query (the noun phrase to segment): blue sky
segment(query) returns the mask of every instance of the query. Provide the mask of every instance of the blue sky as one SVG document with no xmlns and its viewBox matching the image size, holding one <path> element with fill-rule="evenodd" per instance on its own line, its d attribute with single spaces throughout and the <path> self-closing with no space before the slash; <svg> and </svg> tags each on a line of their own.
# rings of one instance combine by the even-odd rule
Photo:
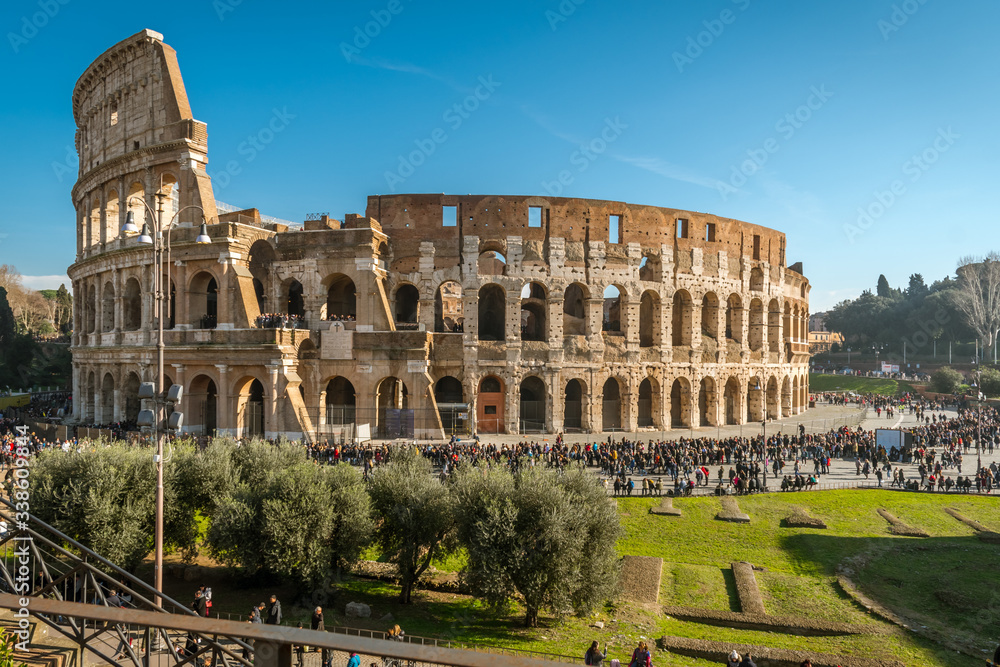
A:
<svg viewBox="0 0 1000 667">
<path fill-rule="evenodd" d="M 7 0 L 0 11 L 0 63 L 2 143 L 0 166 L 0 263 L 15 264 L 35 287 L 57 287 L 75 254 L 74 215 L 69 193 L 76 176 L 71 99 L 74 82 L 94 58 L 116 42 L 146 27 L 158 31 L 176 49 L 195 117 L 208 124 L 210 161 L 219 200 L 299 222 L 310 212 L 363 213 L 367 195 L 408 192 L 530 194 L 601 198 L 703 211 L 773 227 L 788 234 L 788 262 L 802 261 L 812 285 L 812 310 L 819 312 L 874 285 L 880 272 L 896 287 L 917 271 L 930 281 L 954 272 L 957 258 L 994 249 L 991 234 L 997 223 L 1000 132 L 997 128 L 1000 4 L 986 0 L 905 0 L 629 2 L 598 0 L 459 2 L 388 0 L 331 3 L 200 0 L 153 3 L 71 0 Z M 250 153 L 243 142 L 266 127 L 277 112 L 287 121 L 271 142 Z M 225 173 L 231 161 L 240 173 Z"/>
</svg>

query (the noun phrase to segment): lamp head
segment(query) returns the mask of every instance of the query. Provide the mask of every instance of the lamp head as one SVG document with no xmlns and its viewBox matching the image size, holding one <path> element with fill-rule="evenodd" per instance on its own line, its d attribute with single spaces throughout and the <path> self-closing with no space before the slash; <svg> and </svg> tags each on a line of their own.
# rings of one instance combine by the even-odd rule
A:
<svg viewBox="0 0 1000 667">
<path fill-rule="evenodd" d="M 121 230 L 121 233 L 126 234 L 134 234 L 140 232 L 134 221 L 134 214 L 132 211 L 128 211 L 126 221 Z"/>
<path fill-rule="evenodd" d="M 148 225 L 144 222 L 140 236 L 138 238 L 138 243 L 146 245 L 151 245 L 153 241 Z"/>
<path fill-rule="evenodd" d="M 211 243 L 211 238 L 207 232 L 207 225 L 204 221 L 203 223 L 201 223 L 199 234 L 195 240 L 196 243 L 201 244 L 207 244 Z"/>
</svg>

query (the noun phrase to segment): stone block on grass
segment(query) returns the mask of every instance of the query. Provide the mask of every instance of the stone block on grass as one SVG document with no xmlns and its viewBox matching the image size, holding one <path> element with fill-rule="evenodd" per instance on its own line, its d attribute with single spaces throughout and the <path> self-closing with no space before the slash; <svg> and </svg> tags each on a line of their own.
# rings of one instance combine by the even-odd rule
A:
<svg viewBox="0 0 1000 667">
<path fill-rule="evenodd" d="M 648 603 L 658 603 L 661 582 L 663 562 L 662 558 L 637 556 L 625 556 L 623 560 L 621 576 L 622 589 L 625 597 L 629 602 Z"/>
<path fill-rule="evenodd" d="M 822 520 L 809 514 L 805 508 L 799 507 L 794 507 L 791 515 L 785 519 L 785 526 L 793 528 L 802 528 L 827 529 L 826 523 Z"/>
<path fill-rule="evenodd" d="M 885 509 L 880 508 L 876 511 L 890 524 L 890 531 L 893 535 L 912 537 L 919 537 L 926 538 L 931 536 L 928 533 L 920 529 L 913 527 L 896 517 Z"/>
<path fill-rule="evenodd" d="M 974 530 L 979 540 L 987 543 L 1000 544 L 1000 533 L 992 531 L 978 521 L 966 517 L 956 509 L 952 508 L 945 508 L 944 511 L 956 519 L 965 524 Z"/>
<path fill-rule="evenodd" d="M 651 508 L 649 512 L 656 515 L 675 516 L 680 517 L 682 514 L 681 510 L 673 507 L 672 498 L 670 497 L 664 497 L 659 506 Z"/>
<path fill-rule="evenodd" d="M 731 497 L 721 497 L 722 511 L 715 516 L 716 520 L 740 523 L 750 523 L 750 517 L 741 511 L 735 498 Z"/>
<path fill-rule="evenodd" d="M 744 614 L 766 615 L 766 611 L 753 570 L 753 566 L 748 561 L 732 562 L 732 569 L 742 610 Z"/>
</svg>

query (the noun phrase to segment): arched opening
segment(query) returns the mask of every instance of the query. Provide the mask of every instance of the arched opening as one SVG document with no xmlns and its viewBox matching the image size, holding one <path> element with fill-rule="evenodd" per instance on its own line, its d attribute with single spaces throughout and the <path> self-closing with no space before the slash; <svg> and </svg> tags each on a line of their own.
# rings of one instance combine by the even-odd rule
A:
<svg viewBox="0 0 1000 667">
<path fill-rule="evenodd" d="M 86 298 L 84 311 L 85 325 L 85 333 L 91 334 L 96 332 L 97 291 L 95 286 L 92 284 L 86 288 Z"/>
<path fill-rule="evenodd" d="M 725 410 L 725 423 L 728 425 L 735 425 L 740 423 L 739 419 L 740 415 L 740 385 L 738 380 L 734 377 L 730 377 L 727 381 L 724 392 Z"/>
<path fill-rule="evenodd" d="M 467 415 L 468 406 L 464 399 L 464 390 L 462 384 L 457 378 L 450 376 L 444 376 L 437 381 L 434 386 L 434 396 L 443 429 L 446 434 L 456 434 L 464 431 L 466 419 L 463 415 Z"/>
<path fill-rule="evenodd" d="M 760 379 L 753 376 L 749 381 L 747 387 L 747 421 L 751 423 L 764 421 L 764 394 L 765 388 Z"/>
<path fill-rule="evenodd" d="M 138 396 L 140 385 L 140 380 L 139 376 L 135 371 L 129 372 L 123 385 L 120 399 L 123 406 L 123 412 L 122 416 L 125 421 L 135 423 L 137 420 L 140 407 L 140 402 Z"/>
<path fill-rule="evenodd" d="M 377 420 L 376 427 L 376 436 L 384 438 L 412 437 L 413 431 L 413 411 L 409 409 L 408 400 L 408 390 L 404 382 L 395 377 L 386 377 L 378 385 L 376 391 Z"/>
<path fill-rule="evenodd" d="M 547 309 L 547 302 L 545 290 L 540 284 L 532 282 L 525 285 L 521 292 L 521 304 L 520 323 L 522 340 L 531 341 L 543 341 L 547 339 L 546 315 Z"/>
<path fill-rule="evenodd" d="M 653 385 L 650 378 L 645 378 L 639 385 L 638 393 L 637 416 L 637 427 L 642 428 L 654 426 L 653 409 Z"/>
<path fill-rule="evenodd" d="M 356 394 L 353 384 L 343 376 L 335 376 L 326 385 L 324 402 L 326 415 L 325 423 L 330 425 L 356 424 Z"/>
<path fill-rule="evenodd" d="M 651 290 L 647 290 L 641 295 L 639 313 L 639 347 L 652 347 L 657 344 L 659 336 L 660 295 Z"/>
<path fill-rule="evenodd" d="M 159 193 L 166 196 L 166 200 L 164 204 L 164 215 L 167 220 L 172 219 L 174 215 L 178 213 L 180 208 L 180 199 L 179 186 L 176 178 L 172 174 L 166 173 L 161 175 Z"/>
<path fill-rule="evenodd" d="M 285 306 L 285 311 L 288 315 L 303 318 L 305 317 L 304 294 L 303 286 L 298 280 L 292 279 L 287 286 L 287 294 Z"/>
<path fill-rule="evenodd" d="M 505 315 L 506 299 L 504 289 L 495 283 L 483 285 L 479 291 L 478 318 L 478 339 L 486 341 L 505 341 Z"/>
<path fill-rule="evenodd" d="M 100 398 L 100 415 L 98 419 L 101 425 L 109 424 L 115 421 L 114 416 L 114 379 L 111 373 L 106 373 L 102 379 Z"/>
<path fill-rule="evenodd" d="M 127 331 L 132 331 L 137 330 L 141 327 L 142 321 L 142 298 L 140 285 L 138 280 L 134 277 L 128 279 L 126 283 L 123 298 L 123 329 Z"/>
<path fill-rule="evenodd" d="M 504 433 L 504 418 L 505 398 L 503 381 L 494 376 L 486 376 L 481 380 L 477 397 L 477 417 L 476 430 L 480 433 Z"/>
<path fill-rule="evenodd" d="M 676 347 L 692 345 L 693 311 L 693 301 L 691 295 L 685 290 L 678 290 L 674 295 L 672 309 L 672 345 Z"/>
<path fill-rule="evenodd" d="M 602 429 L 605 431 L 614 431 L 622 429 L 621 399 L 621 394 L 619 382 L 616 378 L 612 377 L 605 382 L 602 392 Z"/>
<path fill-rule="evenodd" d="M 789 376 L 785 376 L 782 382 L 781 395 L 781 417 L 788 417 L 792 415 L 792 393 L 790 377 Z"/>
<path fill-rule="evenodd" d="M 763 346 L 764 328 L 764 316 L 763 303 L 758 299 L 753 299 L 750 304 L 750 313 L 748 339 L 750 349 L 756 351 L 761 350 Z"/>
<path fill-rule="evenodd" d="M 719 300 L 715 293 L 709 292 L 703 296 L 701 311 L 701 321 L 702 335 L 706 337 L 718 340 L 719 326 Z"/>
<path fill-rule="evenodd" d="M 671 424 L 672 428 L 686 428 L 690 426 L 690 384 L 686 378 L 677 378 L 673 383 L 671 389 Z"/>
<path fill-rule="evenodd" d="M 583 426 L 583 396 L 584 392 L 582 384 L 579 380 L 573 379 L 568 382 L 565 388 L 564 401 L 564 413 L 563 417 L 564 429 L 569 430 L 582 430 Z"/>
<path fill-rule="evenodd" d="M 257 278 L 253 278 L 252 282 L 256 301 L 258 309 L 261 313 L 265 312 L 264 308 L 266 302 L 263 284 Z"/>
<path fill-rule="evenodd" d="M 778 384 L 775 377 L 771 376 L 768 380 L 766 387 L 766 408 L 765 419 L 774 419 L 780 417 L 779 397 L 778 390 Z"/>
<path fill-rule="evenodd" d="M 102 314 L 101 319 L 103 332 L 110 332 L 114 330 L 115 326 L 115 291 L 111 282 L 107 282 L 104 287 L 102 294 Z"/>
<path fill-rule="evenodd" d="M 95 373 L 91 370 L 84 386 L 83 419 L 92 423 L 96 422 L 97 397 L 96 390 L 96 378 Z"/>
<path fill-rule="evenodd" d="M 764 287 L 764 273 L 760 268 L 755 267 L 751 270 L 750 279 L 750 291 L 763 291 Z"/>
<path fill-rule="evenodd" d="M 538 377 L 530 376 L 522 381 L 520 387 L 519 423 L 520 433 L 536 432 L 545 432 L 545 385 Z"/>
<path fill-rule="evenodd" d="M 280 311 L 282 305 L 279 298 L 275 297 L 272 302 L 272 292 L 275 288 L 272 282 L 272 268 L 277 258 L 274 247 L 267 240 L 261 239 L 252 244 L 248 253 L 248 268 L 254 280 L 254 288 L 258 303 L 258 308 L 261 313 L 274 313 Z"/>
<path fill-rule="evenodd" d="M 342 274 L 336 274 L 327 278 L 326 320 L 356 320 L 356 291 L 354 282 L 347 276 Z"/>
<path fill-rule="evenodd" d="M 655 256 L 647 254 L 642 257 L 639 266 L 639 280 L 648 282 L 655 281 L 658 268 L 658 262 Z"/>
<path fill-rule="evenodd" d="M 699 389 L 698 405 L 699 407 L 699 416 L 698 425 L 703 426 L 716 425 L 717 420 L 716 405 L 717 400 L 715 382 L 713 378 L 709 377 L 704 377 L 701 381 Z"/>
<path fill-rule="evenodd" d="M 563 312 L 563 336 L 574 335 L 587 335 L 585 302 L 587 291 L 580 283 L 573 283 L 567 287 L 564 293 Z"/>
<path fill-rule="evenodd" d="M 101 234 L 101 212 L 102 206 L 100 196 L 95 194 L 92 200 L 90 213 L 87 219 L 87 232 L 88 244 L 93 245 L 102 241 Z"/>
<path fill-rule="evenodd" d="M 133 182 L 128 190 L 128 196 L 126 204 L 126 213 L 131 212 L 136 225 L 141 229 L 146 218 L 146 209 L 144 205 L 145 197 L 144 186 L 138 182 Z"/>
<path fill-rule="evenodd" d="M 218 402 L 218 394 L 216 382 L 206 375 L 199 375 L 191 381 L 187 397 L 189 409 L 191 413 L 190 423 L 186 430 L 194 434 L 207 435 L 214 435 L 217 428 Z"/>
<path fill-rule="evenodd" d="M 108 194 L 107 202 L 104 211 L 104 230 L 102 236 L 104 241 L 111 241 L 115 239 L 119 236 L 119 231 L 122 224 L 119 211 L 120 203 L 120 198 L 117 190 L 113 189 Z"/>
<path fill-rule="evenodd" d="M 478 262 L 478 274 L 482 276 L 495 275 L 506 275 L 506 267 L 507 263 L 504 255 L 498 251 L 490 250 L 480 254 Z"/>
<path fill-rule="evenodd" d="M 263 384 L 255 378 L 248 382 L 240 393 L 242 434 L 243 437 L 262 437 L 265 432 L 264 394 Z"/>
<path fill-rule="evenodd" d="M 768 310 L 768 331 L 767 329 L 769 351 L 773 353 L 780 353 L 781 349 L 780 324 L 781 324 L 781 312 L 779 304 L 776 299 L 772 299 L 769 303 Z"/>
<path fill-rule="evenodd" d="M 439 286 L 435 296 L 435 331 L 440 333 L 451 332 L 464 332 L 463 297 L 463 292 L 461 284 L 455 281 L 446 281 Z"/>
<path fill-rule="evenodd" d="M 190 324 L 194 328 L 213 329 L 217 326 L 218 304 L 218 285 L 213 275 L 205 271 L 198 273 L 192 278 L 189 289 L 189 311 L 191 318 Z"/>
<path fill-rule="evenodd" d="M 622 331 L 622 306 L 624 293 L 622 289 L 615 285 L 610 285 L 604 289 L 603 314 L 603 319 L 602 330 L 605 332 L 618 332 Z"/>
<path fill-rule="evenodd" d="M 741 298 L 737 294 L 732 294 L 727 301 L 726 320 L 726 338 L 741 344 L 743 343 L 743 311 Z"/>
<path fill-rule="evenodd" d="M 419 293 L 416 287 L 411 284 L 404 284 L 397 289 L 395 295 L 395 306 L 394 311 L 397 328 L 416 328 L 418 320 L 419 302 Z"/>
</svg>

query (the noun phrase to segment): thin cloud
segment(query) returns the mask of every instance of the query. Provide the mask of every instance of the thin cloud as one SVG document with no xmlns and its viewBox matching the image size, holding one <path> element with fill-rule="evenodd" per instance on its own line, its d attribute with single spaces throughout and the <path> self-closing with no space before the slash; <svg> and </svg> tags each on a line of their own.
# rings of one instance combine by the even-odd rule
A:
<svg viewBox="0 0 1000 667">
<path fill-rule="evenodd" d="M 618 155 L 613 155 L 615 159 L 669 179 L 692 184 L 715 190 L 722 184 L 719 180 L 693 173 L 681 166 L 656 157 L 638 157 Z"/>
<path fill-rule="evenodd" d="M 467 86 L 462 86 L 449 77 L 437 73 L 412 63 L 388 61 L 380 58 L 366 58 L 362 56 L 354 56 L 350 62 L 370 68 L 417 75 L 442 83 L 459 92 L 468 93 L 472 90 Z"/>
<path fill-rule="evenodd" d="M 58 274 L 54 275 L 41 275 L 37 276 L 21 275 L 23 287 L 34 290 L 53 289 L 57 289 L 61 285 L 66 285 L 67 289 L 71 289 L 72 283 L 66 274 Z"/>
</svg>

